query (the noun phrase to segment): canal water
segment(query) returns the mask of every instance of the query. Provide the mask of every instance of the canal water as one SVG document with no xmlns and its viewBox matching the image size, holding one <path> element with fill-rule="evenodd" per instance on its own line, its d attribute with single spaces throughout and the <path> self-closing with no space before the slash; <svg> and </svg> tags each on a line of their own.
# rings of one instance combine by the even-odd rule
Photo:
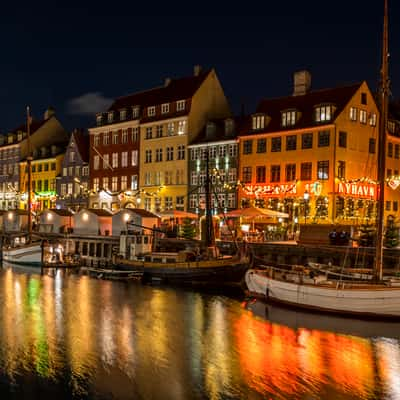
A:
<svg viewBox="0 0 400 400">
<path fill-rule="evenodd" d="M 257 301 L 247 301 L 239 296 L 223 295 L 157 286 L 144 286 L 137 282 L 110 282 L 59 271 L 50 271 L 42 276 L 34 270 L 5 268 L 0 271 L 0 399 L 9 399 L 210 399 L 400 399 L 400 323 L 377 323 L 312 315 L 269 306 Z"/>
</svg>

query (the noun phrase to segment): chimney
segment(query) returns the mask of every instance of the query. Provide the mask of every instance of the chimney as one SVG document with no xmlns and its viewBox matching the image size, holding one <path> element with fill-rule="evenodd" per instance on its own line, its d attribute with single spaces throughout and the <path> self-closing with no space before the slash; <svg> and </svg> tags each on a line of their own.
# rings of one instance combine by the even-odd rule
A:
<svg viewBox="0 0 400 400">
<path fill-rule="evenodd" d="M 311 75 L 308 71 L 304 70 L 300 71 L 298 71 L 293 74 L 294 82 L 294 87 L 293 96 L 299 96 L 304 95 L 309 92 L 311 85 Z"/>
<path fill-rule="evenodd" d="M 55 111 L 53 107 L 49 106 L 45 112 L 44 115 L 44 120 L 48 120 L 51 116 L 55 115 Z"/>
<path fill-rule="evenodd" d="M 171 79 L 172 78 L 168 77 L 166 79 L 165 77 L 164 87 L 170 86 L 168 85 L 171 83 Z"/>
<path fill-rule="evenodd" d="M 193 70 L 194 72 L 194 76 L 199 76 L 200 72 L 201 74 L 202 67 L 199 65 L 195 65 Z"/>
</svg>

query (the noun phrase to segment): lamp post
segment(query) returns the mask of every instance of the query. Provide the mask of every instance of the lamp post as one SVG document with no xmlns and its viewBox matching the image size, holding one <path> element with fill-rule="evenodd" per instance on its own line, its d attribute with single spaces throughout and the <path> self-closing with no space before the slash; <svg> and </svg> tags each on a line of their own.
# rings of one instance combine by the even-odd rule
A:
<svg viewBox="0 0 400 400">
<path fill-rule="evenodd" d="M 304 193 L 303 197 L 304 201 L 304 211 L 305 225 L 307 222 L 307 212 L 309 197 L 310 196 L 308 191 L 306 190 Z"/>
</svg>

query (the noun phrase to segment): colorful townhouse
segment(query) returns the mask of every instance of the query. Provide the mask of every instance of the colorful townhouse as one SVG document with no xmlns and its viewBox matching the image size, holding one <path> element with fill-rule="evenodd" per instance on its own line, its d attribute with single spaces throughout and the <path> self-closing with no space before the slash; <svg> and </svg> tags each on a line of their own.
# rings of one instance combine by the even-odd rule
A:
<svg viewBox="0 0 400 400">
<path fill-rule="evenodd" d="M 22 177 L 20 175 L 20 162 L 26 159 L 28 154 L 27 137 L 27 127 L 26 122 L 8 134 L 0 135 L 0 208 L 4 210 L 18 208 L 19 206 L 26 207 L 27 194 L 24 188 L 21 188 L 20 183 Z M 41 120 L 33 119 L 30 125 L 30 139 L 32 151 L 36 151 L 43 146 L 51 146 L 51 145 L 65 142 L 67 135 L 65 130 L 56 117 L 54 110 L 48 107 Z"/>
<path fill-rule="evenodd" d="M 97 194 L 90 202 L 92 207 L 98 207 L 114 209 L 128 206 L 139 207 L 154 212 L 166 211 L 174 209 L 186 210 L 188 206 L 188 145 L 196 138 L 208 119 L 226 117 L 230 116 L 229 105 L 214 69 L 203 71 L 196 65 L 192 76 L 175 79 L 166 79 L 163 86 L 116 99 L 109 109 L 107 113 L 97 115 L 99 127 L 89 129 L 90 135 L 90 177 L 91 187 Z"/>
<path fill-rule="evenodd" d="M 57 194 L 56 207 L 76 211 L 88 207 L 89 189 L 89 135 L 82 130 L 75 129 L 71 134 L 61 166 L 61 172 L 56 180 Z"/>
<path fill-rule="evenodd" d="M 306 71 L 301 71 L 294 74 L 294 90 L 292 96 L 264 100 L 259 103 L 257 111 L 252 117 L 252 124 L 250 129 L 239 137 L 240 159 L 240 177 L 239 200 L 241 205 L 252 204 L 262 207 L 288 212 L 293 223 L 356 224 L 371 222 L 376 218 L 377 182 L 378 109 L 374 98 L 366 82 L 341 87 L 311 91 L 311 75 Z M 399 143 L 397 139 L 389 135 L 388 176 L 397 171 Z M 387 186 L 387 211 L 397 210 L 399 198 L 398 193 Z"/>
</svg>

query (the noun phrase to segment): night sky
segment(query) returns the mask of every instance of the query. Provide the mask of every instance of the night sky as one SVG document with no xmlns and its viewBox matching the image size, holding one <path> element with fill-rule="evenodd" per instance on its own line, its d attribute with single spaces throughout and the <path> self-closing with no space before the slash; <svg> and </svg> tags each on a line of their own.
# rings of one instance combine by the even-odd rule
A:
<svg viewBox="0 0 400 400">
<path fill-rule="evenodd" d="M 376 88 L 379 75 L 382 28 L 383 0 L 339 0 L 327 2 L 307 1 L 266 1 L 262 3 L 186 2 L 184 8 L 165 3 L 162 9 L 157 3 L 149 2 L 149 8 L 140 8 L 137 2 L 79 2 L 31 2 L 23 7 L 20 2 L 3 2 L 0 18 L 0 43 L 1 49 L 0 78 L 0 132 L 6 132 L 23 122 L 26 105 L 31 105 L 34 116 L 40 117 L 48 105 L 52 105 L 61 121 L 68 130 L 77 127 L 87 128 L 94 125 L 94 113 L 106 109 L 110 99 L 163 84 L 164 78 L 191 75 L 195 64 L 215 68 L 231 104 L 233 113 L 239 113 L 243 103 L 247 113 L 252 112 L 260 99 L 292 94 L 292 75 L 295 70 L 307 69 L 312 73 L 312 89 L 336 86 L 366 80 L 372 89 Z M 400 98 L 400 1 L 389 0 L 389 21 L 390 71 L 393 95 Z"/>
</svg>

